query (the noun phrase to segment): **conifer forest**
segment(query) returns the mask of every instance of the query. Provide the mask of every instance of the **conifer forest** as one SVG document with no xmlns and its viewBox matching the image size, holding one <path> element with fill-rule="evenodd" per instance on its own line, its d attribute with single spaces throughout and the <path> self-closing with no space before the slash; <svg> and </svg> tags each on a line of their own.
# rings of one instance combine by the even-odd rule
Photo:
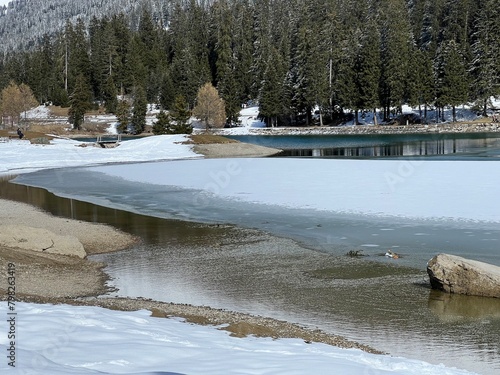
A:
<svg viewBox="0 0 500 375">
<path fill-rule="evenodd" d="M 59 10 L 60 29 L 40 29 L 30 41 L 20 39 L 17 45 L 4 46 L 0 63 L 0 90 L 13 82 L 28 85 L 39 102 L 67 106 L 76 91 L 86 92 L 93 103 L 104 104 L 108 112 L 115 113 L 117 95 L 145 95 L 147 101 L 167 110 L 172 108 L 176 97 L 183 95 L 190 108 L 194 108 L 198 89 L 210 81 L 223 98 L 228 122 L 235 122 L 242 105 L 251 102 L 260 104 L 260 114 L 270 125 L 311 125 L 315 112 L 320 114 L 322 124 L 339 124 L 348 114 L 356 118 L 364 112 L 379 110 L 379 121 L 387 121 L 405 104 L 420 108 L 424 120 L 428 108 L 454 108 L 465 103 L 473 103 L 479 112 L 486 114 L 491 96 L 500 96 L 500 8 L 498 0 L 168 0 L 135 2 L 137 7 L 127 8 L 123 0 L 121 8 L 97 8 L 114 1 L 87 1 L 88 6 L 76 15 L 49 6 L 57 1 L 45 1 L 47 12 Z M 15 10 L 5 10 L 0 13 L 0 33 L 9 27 L 3 20 Z M 20 6 L 30 1 L 15 1 Z"/>
</svg>

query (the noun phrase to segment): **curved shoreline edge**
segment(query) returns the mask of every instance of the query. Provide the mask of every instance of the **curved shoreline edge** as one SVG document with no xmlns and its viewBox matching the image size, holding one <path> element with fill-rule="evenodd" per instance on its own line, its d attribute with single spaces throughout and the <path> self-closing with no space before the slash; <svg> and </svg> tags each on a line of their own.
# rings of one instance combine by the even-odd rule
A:
<svg viewBox="0 0 500 375">
<path fill-rule="evenodd" d="M 36 304 L 63 304 L 79 306 L 97 306 L 120 311 L 151 310 L 152 316 L 160 318 L 178 317 L 183 318 L 189 323 L 215 326 L 228 331 L 235 337 L 257 336 L 261 337 L 302 339 L 306 342 L 319 342 L 342 348 L 356 348 L 370 353 L 379 354 L 384 353 L 373 348 L 334 334 L 288 322 L 271 318 L 207 307 L 156 301 L 142 298 L 133 298 L 105 297 L 113 289 L 106 285 L 110 278 L 104 271 L 105 264 L 68 255 L 55 254 L 7 246 L 0 244 L 0 269 L 2 282 L 0 286 L 0 301 L 7 301 L 7 268 L 9 263 L 16 264 L 16 300 Z M 87 223 L 78 220 L 56 217 L 28 204 L 0 199 L 0 225 L 5 224 L 17 225 L 21 228 L 38 227 L 73 235 L 81 241 L 88 254 L 116 251 L 127 248 L 139 240 L 135 237 L 104 224 Z"/>
</svg>

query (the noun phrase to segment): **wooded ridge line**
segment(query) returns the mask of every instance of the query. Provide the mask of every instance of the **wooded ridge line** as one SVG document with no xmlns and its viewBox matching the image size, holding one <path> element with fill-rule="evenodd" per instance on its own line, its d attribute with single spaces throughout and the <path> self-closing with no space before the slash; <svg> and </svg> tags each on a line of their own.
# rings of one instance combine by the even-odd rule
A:
<svg viewBox="0 0 500 375">
<path fill-rule="evenodd" d="M 261 116 L 269 126 L 310 125 L 316 112 L 322 124 L 338 124 L 351 120 L 358 122 L 358 113 L 380 109 L 384 121 L 401 112 L 402 105 L 437 108 L 443 117 L 445 107 L 450 108 L 456 121 L 456 106 L 471 102 L 479 113 L 486 115 L 490 109 L 489 98 L 500 96 L 500 11 L 497 0 L 334 0 L 204 0 L 143 1 L 140 7 L 131 7 L 132 1 L 33 1 L 17 0 L 0 12 L 0 36 L 5 36 L 17 29 L 21 33 L 32 28 L 36 35 L 22 43 L 5 47 L 0 65 L 0 89 L 12 82 L 29 85 L 39 102 L 66 106 L 76 90 L 88 90 L 93 102 L 106 104 L 107 111 L 114 114 L 117 95 L 132 96 L 144 93 L 148 103 L 156 103 L 164 109 L 171 109 L 177 96 L 184 96 L 190 108 L 194 108 L 198 89 L 208 82 L 212 83 L 224 101 L 227 123 L 236 123 L 242 104 L 258 103 Z M 50 28 L 45 20 L 55 14 L 59 26 Z"/>
</svg>

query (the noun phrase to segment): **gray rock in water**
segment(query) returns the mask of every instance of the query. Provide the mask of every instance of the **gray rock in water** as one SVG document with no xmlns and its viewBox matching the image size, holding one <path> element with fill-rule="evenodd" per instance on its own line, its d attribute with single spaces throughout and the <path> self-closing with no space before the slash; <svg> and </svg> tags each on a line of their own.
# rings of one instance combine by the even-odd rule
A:
<svg viewBox="0 0 500 375">
<path fill-rule="evenodd" d="M 491 297 L 500 298 L 500 267 L 482 262 L 467 259 L 457 256 L 446 254 L 439 254 L 431 259 L 428 263 L 427 268 L 432 288 L 441 290 L 450 293 Z"/>
</svg>

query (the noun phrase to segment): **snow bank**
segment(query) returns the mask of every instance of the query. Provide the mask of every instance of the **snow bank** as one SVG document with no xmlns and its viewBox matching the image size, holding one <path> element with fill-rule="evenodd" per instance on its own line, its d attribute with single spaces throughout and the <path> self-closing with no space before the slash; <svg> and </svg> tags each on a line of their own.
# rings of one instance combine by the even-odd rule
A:
<svg viewBox="0 0 500 375">
<path fill-rule="evenodd" d="M 79 142 L 67 139 L 54 139 L 51 145 L 33 145 L 28 141 L 13 140 L 9 142 L 0 143 L 0 173 L 23 173 L 42 169 L 102 164 L 107 163 L 127 163 L 181 159 L 200 157 L 192 151 L 192 145 L 184 144 L 188 137 L 184 135 L 161 135 L 123 142 L 117 148 L 107 148 L 93 147 L 92 143 Z"/>
<path fill-rule="evenodd" d="M 230 337 L 228 332 L 219 330 L 215 327 L 192 325 L 176 319 L 164 319 L 152 318 L 149 311 L 120 312 L 94 307 L 77 307 L 62 305 L 41 305 L 16 303 L 16 338 L 13 346 L 7 339 L 7 334 L 0 336 L 0 351 L 13 355 L 12 359 L 4 355 L 0 367 L 1 373 L 10 373 L 12 363 L 24 374 L 50 375 L 95 374 L 191 374 L 216 375 L 225 374 L 282 375 L 305 374 L 321 374 L 380 375 L 384 374 L 415 375 L 435 374 L 446 375 L 465 375 L 469 372 L 402 358 L 370 354 L 354 349 L 341 349 L 318 343 L 308 344 L 299 339 L 239 338 Z M 6 302 L 0 302 L 0 315 L 7 317 L 8 310 Z M 4 322 L 4 332 L 8 331 Z"/>
<path fill-rule="evenodd" d="M 50 117 L 50 109 L 49 107 L 44 105 L 40 105 L 40 106 L 34 108 L 26 112 L 26 118 L 33 120 L 34 119 L 40 120 L 41 119 L 46 119 Z"/>
</svg>

